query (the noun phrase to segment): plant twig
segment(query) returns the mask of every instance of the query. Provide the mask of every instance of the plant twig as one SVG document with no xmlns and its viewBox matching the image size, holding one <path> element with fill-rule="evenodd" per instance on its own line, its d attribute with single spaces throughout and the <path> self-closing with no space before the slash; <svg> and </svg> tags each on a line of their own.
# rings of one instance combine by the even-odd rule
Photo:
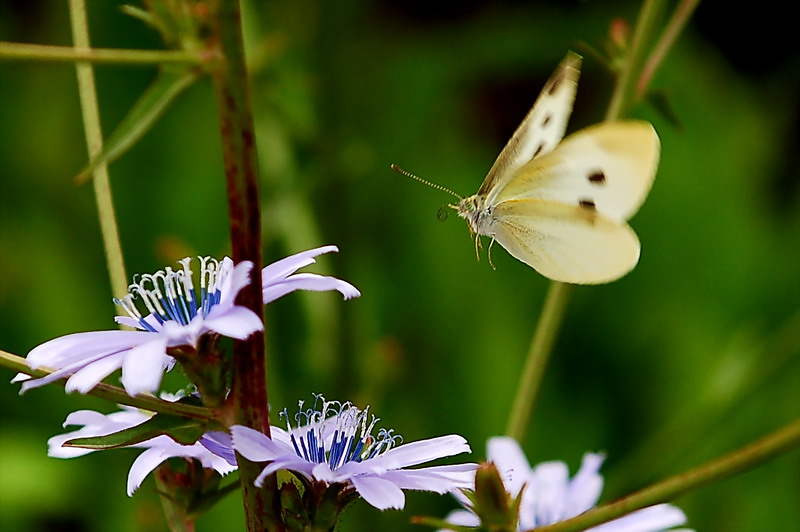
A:
<svg viewBox="0 0 800 532">
<path fill-rule="evenodd" d="M 82 62 L 98 64 L 155 65 L 174 64 L 199 64 L 205 61 L 204 57 L 198 52 L 162 50 L 108 49 L 93 48 L 95 49 L 24 43 L 0 42 L 0 60 L 67 62 Z"/>
<path fill-rule="evenodd" d="M 646 62 L 636 85 L 636 101 L 641 100 L 645 96 L 651 80 L 677 38 L 701 0 L 681 0 L 660 38 Z"/>
<path fill-rule="evenodd" d="M 677 497 L 704 485 L 726 478 L 735 474 L 755 467 L 786 452 L 800 444 L 800 417 L 780 429 L 740 449 L 693 469 L 666 479 L 616 501 L 593 509 L 573 518 L 550 525 L 536 528 L 536 532 L 572 532 L 582 530 L 611 520 L 636 510 L 672 500 Z"/>
<path fill-rule="evenodd" d="M 215 411 L 208 408 L 189 405 L 181 403 L 165 401 L 156 397 L 147 395 L 140 395 L 132 397 L 123 389 L 105 383 L 101 383 L 85 394 L 116 403 L 130 406 L 153 412 L 168 414 L 194 419 L 207 421 L 217 418 Z M 26 363 L 24 358 L 5 351 L 0 350 L 0 366 L 38 378 L 44 377 L 50 374 L 52 370 L 42 369 L 33 370 Z M 60 381 L 54 382 L 60 382 L 69 378 L 65 377 Z"/>
<path fill-rule="evenodd" d="M 662 0 L 645 0 L 639 13 L 632 38 L 631 46 L 625 59 L 624 65 L 618 77 L 605 118 L 606 121 L 616 120 L 625 115 L 632 102 L 631 96 L 633 82 L 636 78 L 645 53 L 645 46 L 649 36 L 653 34 L 655 24 Z"/>
<path fill-rule="evenodd" d="M 95 169 L 93 182 L 103 242 L 113 295 L 117 298 L 123 298 L 127 292 L 127 280 L 113 203 L 106 164 L 99 164 Z M 80 62 L 76 66 L 81 106 L 89 157 L 90 160 L 102 152 L 103 141 L 93 72 L 91 64 Z M 90 46 L 88 30 L 88 25 L 84 0 L 69 0 L 69 6 L 73 37 L 76 50 L 88 50 Z"/>
<path fill-rule="evenodd" d="M 531 343 L 526 361 L 521 376 L 506 432 L 507 435 L 521 442 L 529 422 L 533 406 L 552 347 L 564 315 L 568 298 L 570 285 L 553 281 L 549 286 L 540 318 Z"/>
<path fill-rule="evenodd" d="M 509 419 L 506 434 L 521 442 L 529 422 L 544 370 L 562 321 L 569 293 L 568 285 L 554 281 L 550 284 L 541 315 L 532 339 L 524 369 L 522 373 Z M 644 53 L 644 46 L 653 29 L 662 0 L 645 0 L 639 14 L 630 49 L 623 68 L 618 77 L 605 118 L 605 120 L 615 120 L 621 116 L 630 104 L 631 90 L 631 81 Z"/>
</svg>

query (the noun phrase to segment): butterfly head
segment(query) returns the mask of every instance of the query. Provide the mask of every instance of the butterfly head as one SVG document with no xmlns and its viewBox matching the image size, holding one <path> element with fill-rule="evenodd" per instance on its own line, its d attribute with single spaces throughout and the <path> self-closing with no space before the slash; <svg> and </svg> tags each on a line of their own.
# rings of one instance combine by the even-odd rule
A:
<svg viewBox="0 0 800 532">
<path fill-rule="evenodd" d="M 462 199 L 458 204 L 448 205 L 457 211 L 458 216 L 467 220 L 471 235 L 488 234 L 486 229 L 488 218 L 491 214 L 485 205 L 485 196 L 476 194 Z"/>
</svg>

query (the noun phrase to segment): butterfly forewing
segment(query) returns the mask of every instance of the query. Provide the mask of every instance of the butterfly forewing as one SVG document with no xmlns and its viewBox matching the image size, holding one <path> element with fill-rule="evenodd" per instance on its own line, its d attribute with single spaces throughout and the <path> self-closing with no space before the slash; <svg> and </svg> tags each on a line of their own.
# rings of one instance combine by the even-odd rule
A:
<svg viewBox="0 0 800 532">
<path fill-rule="evenodd" d="M 651 124 L 641 121 L 605 122 L 586 128 L 568 137 L 553 151 L 531 161 L 518 170 L 505 186 L 493 195 L 492 202 L 499 204 L 504 201 L 518 199 L 537 199 L 557 202 L 572 206 L 592 207 L 604 216 L 617 221 L 627 220 L 636 212 L 644 200 L 653 182 L 659 158 L 659 140 Z"/>
<path fill-rule="evenodd" d="M 479 190 L 477 195 L 487 195 L 510 179 L 519 168 L 534 158 L 553 150 L 562 138 L 565 132 L 575 96 L 581 62 L 581 57 L 573 53 L 569 53 L 548 81 L 531 109 L 495 161 Z"/>
<path fill-rule="evenodd" d="M 556 281 L 581 284 L 594 284 L 612 281 L 628 273 L 638 262 L 640 247 L 637 236 L 629 226 L 606 218 L 589 207 L 575 206 L 539 200 L 511 200 L 498 204 L 495 209 L 494 237 L 512 256 L 534 268 L 541 274 Z"/>
</svg>

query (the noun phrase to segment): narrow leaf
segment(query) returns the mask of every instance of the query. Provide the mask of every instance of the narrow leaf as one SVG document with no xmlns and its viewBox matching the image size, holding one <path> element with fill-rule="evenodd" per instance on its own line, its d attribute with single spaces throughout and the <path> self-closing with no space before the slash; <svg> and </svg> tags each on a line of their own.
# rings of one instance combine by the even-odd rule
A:
<svg viewBox="0 0 800 532">
<path fill-rule="evenodd" d="M 159 117 L 164 113 L 168 106 L 180 93 L 191 85 L 199 76 L 199 71 L 195 69 L 186 69 L 162 68 L 157 78 L 142 95 L 106 142 L 102 151 L 91 160 L 88 165 L 75 179 L 76 184 L 85 183 L 90 177 L 97 166 L 110 163 L 131 148 L 152 126 Z"/>
<path fill-rule="evenodd" d="M 78 447 L 99 450 L 103 450 L 131 446 L 151 439 L 161 435 L 167 435 L 179 444 L 189 445 L 195 443 L 205 431 L 204 424 L 184 418 L 162 414 L 158 414 L 148 420 L 136 426 L 118 432 L 103 436 L 73 439 L 62 444 L 67 447 Z"/>
<path fill-rule="evenodd" d="M 188 509 L 190 517 L 199 517 L 209 511 L 215 505 L 230 494 L 240 490 L 242 485 L 237 480 L 209 494 L 204 495 L 193 501 Z"/>
<path fill-rule="evenodd" d="M 669 123 L 678 131 L 682 131 L 683 129 L 682 123 L 675 109 L 672 105 L 670 100 L 668 91 L 664 90 L 650 90 L 646 97 L 646 101 Z"/>
<path fill-rule="evenodd" d="M 119 7 L 119 10 L 123 13 L 138 19 L 142 21 L 146 24 L 152 28 L 155 28 L 155 24 L 153 18 L 151 14 L 145 10 L 135 6 L 126 4 Z"/>
</svg>

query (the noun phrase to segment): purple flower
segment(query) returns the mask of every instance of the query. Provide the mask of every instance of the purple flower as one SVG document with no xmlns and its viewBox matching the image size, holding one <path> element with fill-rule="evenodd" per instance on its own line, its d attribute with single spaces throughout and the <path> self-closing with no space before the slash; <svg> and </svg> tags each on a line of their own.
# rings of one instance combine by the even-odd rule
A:
<svg viewBox="0 0 800 532">
<path fill-rule="evenodd" d="M 532 469 L 520 446 L 514 439 L 507 437 L 493 437 L 488 442 L 488 460 L 494 462 L 504 481 L 506 489 L 513 498 L 524 490 L 520 506 L 518 530 L 527 530 L 565 520 L 583 513 L 596 505 L 603 487 L 603 480 L 598 472 L 604 458 L 601 454 L 585 453 L 580 470 L 570 480 L 567 465 L 558 461 L 542 462 Z M 668 530 L 672 532 L 692 532 L 687 529 L 675 529 L 671 528 L 686 523 L 686 515 L 678 508 L 669 504 L 657 504 L 587 530 L 593 532 L 656 532 Z M 468 509 L 451 512 L 446 519 L 450 524 L 466 526 L 480 526 L 480 520 L 469 508 L 467 498 L 459 494 L 458 499 Z"/>
<path fill-rule="evenodd" d="M 315 406 L 304 411 L 302 401 L 293 428 L 284 409 L 281 415 L 287 419 L 287 430 L 272 428 L 272 439 L 257 431 L 243 426 L 235 425 L 231 428 L 234 449 L 249 460 L 256 462 L 270 462 L 255 481 L 259 487 L 267 476 L 279 470 L 290 470 L 303 476 L 312 482 L 328 484 L 340 483 L 355 491 L 371 505 L 382 510 L 391 508 L 402 509 L 405 503 L 404 489 L 431 491 L 442 494 L 471 486 L 477 464 L 448 465 L 414 469 L 404 469 L 440 458 L 471 451 L 465 439 L 455 434 L 406 444 L 391 430 L 381 429 L 372 434 L 378 419 L 368 413 L 369 407 L 362 410 L 348 402 L 327 401 L 321 396 L 316 396 Z"/>
<path fill-rule="evenodd" d="M 176 457 L 199 460 L 204 468 L 216 470 L 220 475 L 225 475 L 237 469 L 230 443 L 230 436 L 223 432 L 208 432 L 197 442 L 191 445 L 184 445 L 177 443 L 165 434 L 130 446 L 145 449 L 132 464 L 127 481 L 127 493 L 130 497 L 140 485 L 149 473 L 169 458 Z M 122 406 L 123 410 L 106 415 L 90 410 L 81 410 L 68 414 L 63 427 L 82 425 L 78 430 L 52 437 L 48 441 L 48 455 L 57 458 L 71 458 L 84 455 L 96 451 L 92 449 L 62 446 L 66 441 L 78 438 L 105 436 L 139 425 L 152 417 L 153 413 Z"/>
<path fill-rule="evenodd" d="M 333 277 L 306 273 L 294 274 L 297 270 L 316 262 L 315 257 L 322 254 L 339 251 L 336 246 L 331 245 L 313 249 L 284 258 L 267 266 L 262 269 L 262 284 L 264 303 L 266 304 L 296 290 L 319 291 L 326 291 L 335 290 L 341 293 L 345 300 L 362 295 L 353 285 Z"/>
<path fill-rule="evenodd" d="M 51 340 L 33 349 L 25 359 L 31 368 L 47 367 L 56 371 L 44 377 L 32 380 L 25 374 L 18 374 L 13 381 L 23 381 L 21 392 L 67 377 L 66 390 L 86 393 L 117 369 L 122 369 L 122 383 L 129 395 L 155 392 L 159 386 L 164 372 L 172 368 L 176 360 L 166 353 L 168 349 L 180 346 L 196 347 L 200 337 L 206 334 L 217 334 L 241 340 L 264 328 L 261 319 L 255 313 L 234 303 L 239 291 L 250 282 L 249 275 L 252 265 L 248 260 L 236 265 L 227 257 L 220 261 L 207 257 L 199 257 L 199 287 L 195 287 L 190 257 L 180 261 L 182 268 L 176 271 L 169 267 L 152 274 L 142 275 L 129 286 L 129 294 L 114 302 L 129 315 L 114 318 L 118 323 L 137 329 L 132 331 L 117 330 L 76 333 Z M 334 246 L 326 246 L 290 256 L 262 269 L 262 286 L 265 303 L 298 289 L 318 291 L 337 290 L 347 299 L 361 295 L 355 287 L 339 279 L 311 274 L 293 274 L 297 270 L 315 262 L 313 256 L 339 250 Z"/>
</svg>

